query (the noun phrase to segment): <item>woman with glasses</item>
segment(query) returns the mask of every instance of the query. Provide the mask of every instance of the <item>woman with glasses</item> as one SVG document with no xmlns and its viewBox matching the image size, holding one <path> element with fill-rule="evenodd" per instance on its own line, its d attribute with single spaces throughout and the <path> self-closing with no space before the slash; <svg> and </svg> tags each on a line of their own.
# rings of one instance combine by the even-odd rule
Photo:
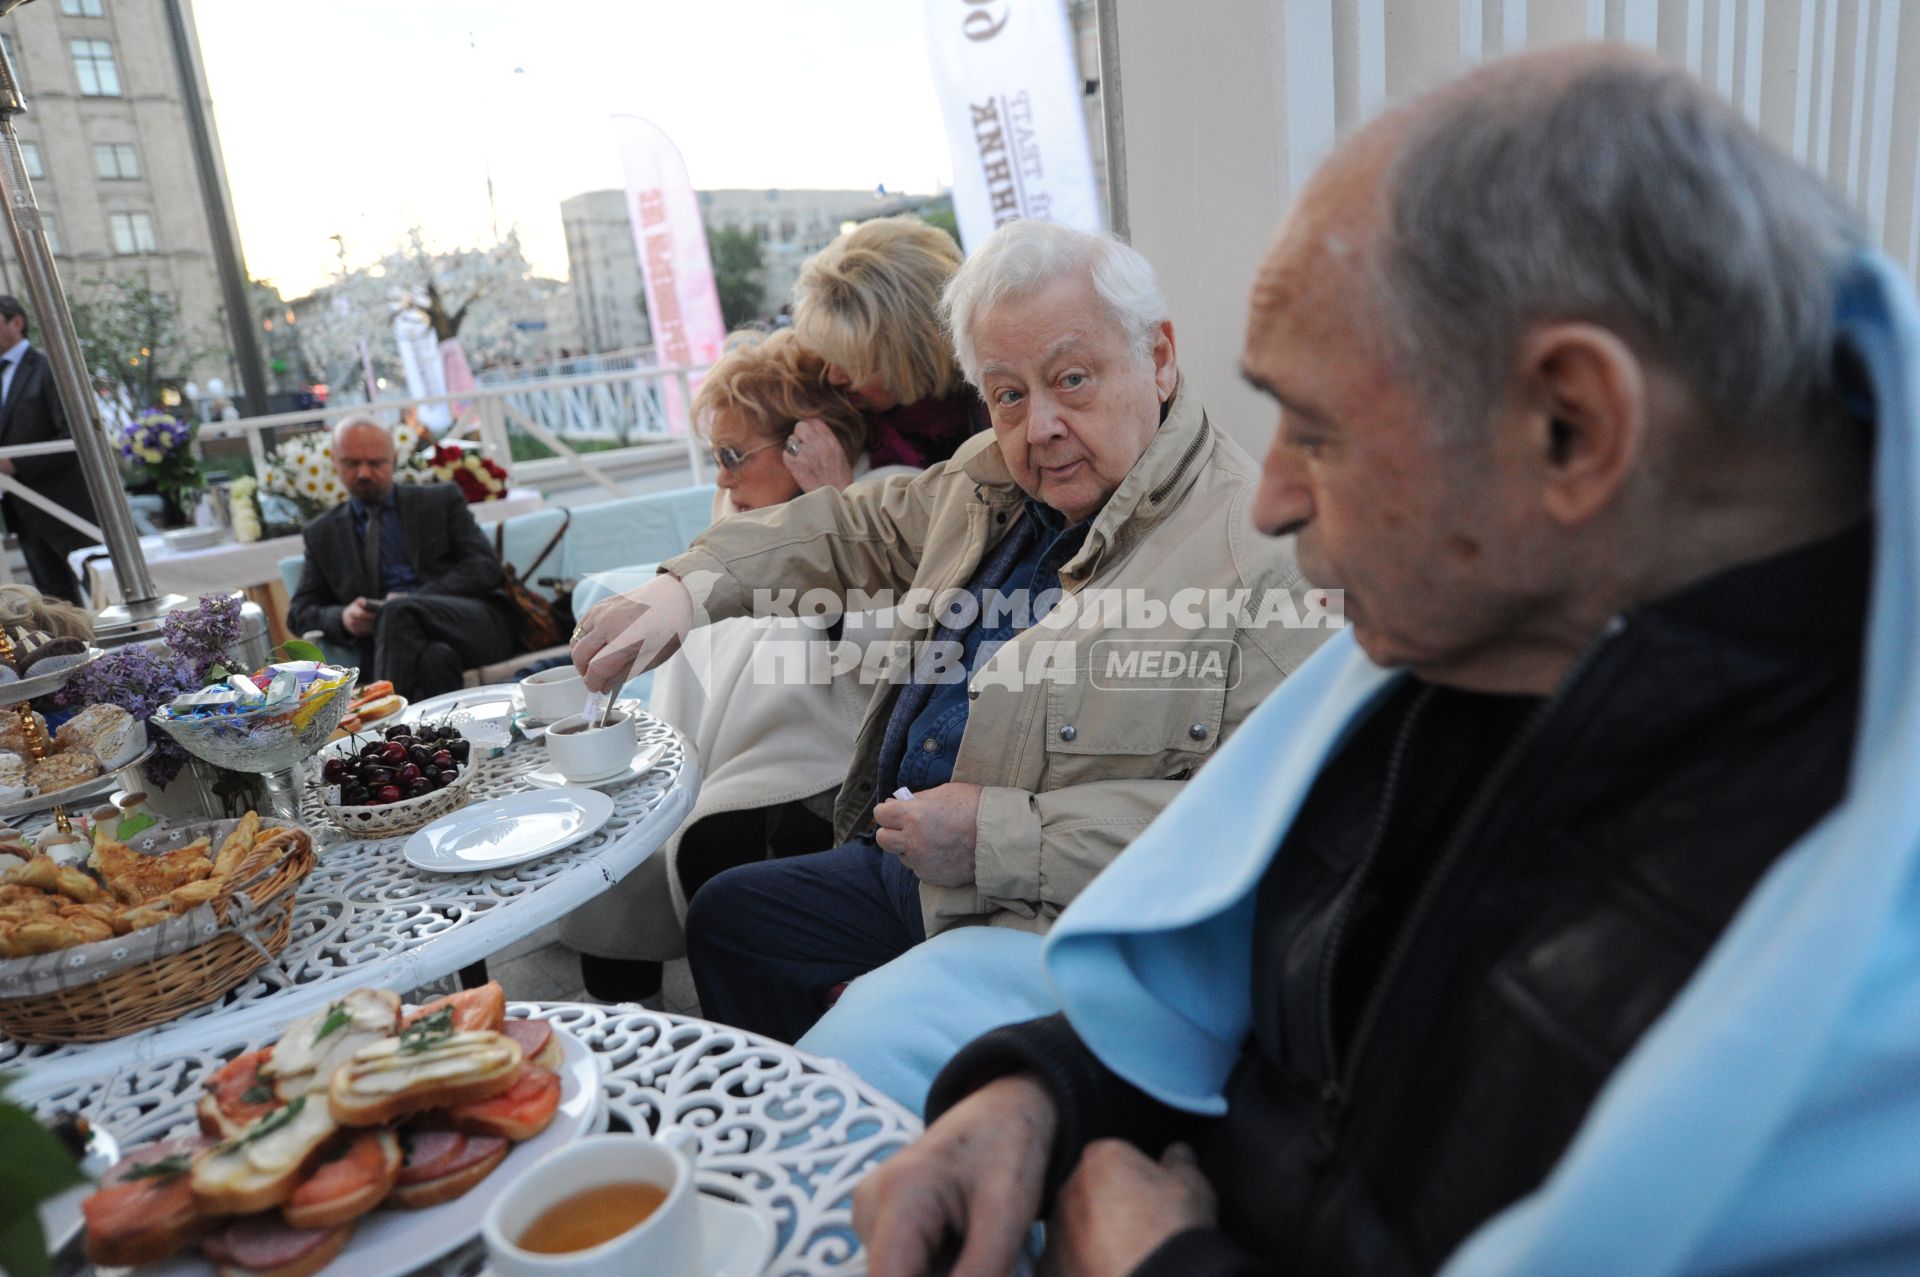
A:
<svg viewBox="0 0 1920 1277">
<path fill-rule="evenodd" d="M 805 262 L 792 293 L 792 328 L 804 346 L 826 360 L 828 380 L 845 391 L 866 422 L 871 463 L 922 468 L 950 457 L 963 440 L 986 425 L 985 409 L 961 375 L 940 318 L 939 297 L 962 263 L 961 251 L 951 235 L 912 216 L 865 221 Z"/>
<path fill-rule="evenodd" d="M 562 939 L 581 954 L 582 978 L 589 996 L 606 1001 L 658 1001 L 663 963 L 685 953 L 681 920 L 693 889 L 719 871 L 773 854 L 813 852 L 831 832 L 827 818 L 871 689 L 852 671 L 828 683 L 770 682 L 756 673 L 755 653 L 763 643 L 817 640 L 821 634 L 795 620 L 738 618 L 696 632 L 679 654 L 655 671 L 648 710 L 687 734 L 699 751 L 704 779 L 693 811 L 657 856 L 564 921 Z M 717 484 L 715 516 L 767 510 L 817 488 L 918 470 L 906 465 L 870 469 L 863 417 L 830 381 L 824 359 L 802 348 L 792 331 L 736 333 L 695 394 L 692 418 L 708 444 Z M 854 617 L 834 637 L 884 643 L 892 620 Z"/>
<path fill-rule="evenodd" d="M 706 438 L 718 488 L 715 516 L 772 507 L 821 486 L 842 487 L 869 472 L 866 423 L 845 394 L 829 383 L 826 361 L 803 348 L 791 329 L 767 334 L 745 329 L 733 335 L 724 354 L 702 380 L 693 402 L 693 420 Z"/>
</svg>

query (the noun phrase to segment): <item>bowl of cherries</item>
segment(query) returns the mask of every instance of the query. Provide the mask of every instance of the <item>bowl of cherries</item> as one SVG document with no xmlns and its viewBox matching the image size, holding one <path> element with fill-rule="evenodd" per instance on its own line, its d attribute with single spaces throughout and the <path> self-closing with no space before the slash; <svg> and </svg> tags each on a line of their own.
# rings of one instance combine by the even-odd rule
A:
<svg viewBox="0 0 1920 1277">
<path fill-rule="evenodd" d="M 397 724 L 335 742 L 319 756 L 319 772 L 323 805 L 328 816 L 344 831 L 357 838 L 385 838 L 410 833 L 462 806 L 477 770 L 470 743 L 448 724 Z"/>
</svg>

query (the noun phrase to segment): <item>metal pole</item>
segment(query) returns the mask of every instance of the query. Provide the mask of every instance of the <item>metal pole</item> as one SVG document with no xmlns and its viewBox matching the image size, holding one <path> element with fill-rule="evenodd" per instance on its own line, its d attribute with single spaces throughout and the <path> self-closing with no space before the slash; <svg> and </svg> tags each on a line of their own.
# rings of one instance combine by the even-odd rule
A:
<svg viewBox="0 0 1920 1277">
<path fill-rule="evenodd" d="M 200 74 L 193 56 L 190 30 L 181 0 L 164 0 L 169 34 L 181 88 L 183 110 L 193 150 L 232 346 L 232 352 L 248 407 L 245 415 L 266 415 L 270 410 L 262 357 L 256 331 L 257 317 L 252 313 L 237 229 L 222 181 L 222 171 L 204 106 Z"/>
<path fill-rule="evenodd" d="M 1118 0 L 1097 0 L 1095 12 L 1102 112 L 1102 137 L 1107 183 L 1108 228 L 1123 241 L 1130 241 L 1130 224 L 1118 14 Z"/>
<path fill-rule="evenodd" d="M 5 201 L 5 214 L 26 287 L 40 321 L 42 341 L 51 362 L 54 384 L 71 430 L 80 469 L 96 511 L 123 597 L 130 612 L 155 602 L 155 593 L 115 462 L 107 444 L 85 362 L 21 154 L 14 118 L 27 110 L 11 57 L 0 47 L 0 195 Z M 18 6 L 6 4 L 0 13 Z"/>
</svg>

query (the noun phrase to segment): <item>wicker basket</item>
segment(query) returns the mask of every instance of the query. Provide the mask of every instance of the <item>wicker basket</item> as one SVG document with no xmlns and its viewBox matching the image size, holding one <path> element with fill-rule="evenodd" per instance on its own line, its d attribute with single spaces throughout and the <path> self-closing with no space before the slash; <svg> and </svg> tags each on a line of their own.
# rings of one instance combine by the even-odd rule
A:
<svg viewBox="0 0 1920 1277">
<path fill-rule="evenodd" d="M 339 788 L 335 785 L 324 785 L 320 805 L 329 820 L 351 838 L 371 841 L 410 834 L 464 806 L 478 770 L 477 762 L 471 761 L 461 767 L 457 778 L 445 787 L 417 797 L 379 806 L 348 806 L 332 801 Z"/>
<path fill-rule="evenodd" d="M 230 928 L 192 947 L 122 968 L 68 987 L 0 1000 L 0 1031 L 21 1042 L 55 1044 L 109 1041 L 168 1021 L 219 998 L 283 950 L 288 941 L 295 896 L 315 865 L 312 838 L 303 828 L 281 824 L 297 831 L 290 851 L 268 870 L 244 863 L 225 888 L 202 907 L 212 910 L 224 928 L 240 894 L 253 906 L 252 937 Z"/>
</svg>

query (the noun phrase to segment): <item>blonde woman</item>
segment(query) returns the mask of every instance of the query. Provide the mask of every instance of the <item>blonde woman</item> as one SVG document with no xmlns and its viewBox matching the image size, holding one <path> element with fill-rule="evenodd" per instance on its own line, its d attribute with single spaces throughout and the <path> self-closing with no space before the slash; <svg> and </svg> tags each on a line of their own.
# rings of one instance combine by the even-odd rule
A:
<svg viewBox="0 0 1920 1277">
<path fill-rule="evenodd" d="M 718 489 L 715 516 L 772 507 L 822 486 L 842 487 L 869 472 L 866 423 L 845 394 L 830 383 L 825 360 L 803 348 L 790 329 L 767 335 L 745 329 L 731 336 L 725 353 L 702 380 L 691 409 L 696 428 L 708 441 Z"/>
<path fill-rule="evenodd" d="M 821 684 L 765 685 L 756 677 L 754 654 L 760 643 L 816 640 L 822 635 L 794 620 L 736 618 L 701 631 L 655 673 L 648 710 L 685 733 L 698 749 L 704 775 L 695 808 L 657 856 L 565 920 L 561 939 L 580 953 L 583 982 L 590 997 L 606 1001 L 647 1001 L 659 993 L 662 962 L 685 953 L 681 919 L 692 891 L 716 872 L 772 854 L 815 850 L 832 829 L 823 816 L 845 770 L 870 689 L 852 675 Z M 791 330 L 735 333 L 722 357 L 704 377 L 692 403 L 695 427 L 707 440 L 717 472 L 716 517 L 772 509 L 817 488 L 912 471 L 911 467 L 870 468 L 863 417 L 829 380 L 825 360 L 802 347 Z M 842 636 L 861 643 L 882 641 L 891 631 L 867 617 L 848 618 Z"/>
<path fill-rule="evenodd" d="M 802 344 L 825 360 L 830 383 L 844 390 L 866 421 L 871 464 L 926 467 L 949 457 L 965 438 L 987 424 L 979 399 L 963 380 L 940 317 L 939 297 L 963 260 L 957 243 L 943 231 L 909 216 L 865 221 L 805 262 L 792 294 L 793 329 Z"/>
</svg>

